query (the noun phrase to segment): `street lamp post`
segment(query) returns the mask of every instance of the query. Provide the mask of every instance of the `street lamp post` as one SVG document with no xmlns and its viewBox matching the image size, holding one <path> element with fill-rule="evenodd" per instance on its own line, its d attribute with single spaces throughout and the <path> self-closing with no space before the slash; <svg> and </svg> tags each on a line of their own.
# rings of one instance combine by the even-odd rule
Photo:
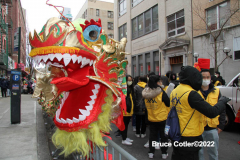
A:
<svg viewBox="0 0 240 160">
<path fill-rule="evenodd" d="M 231 51 L 231 49 L 227 47 L 226 46 L 223 50 L 223 51 L 226 55 L 226 56 L 222 61 L 217 67 L 219 67 L 228 57 L 231 58 L 232 58 L 232 55 L 228 55 Z"/>
<path fill-rule="evenodd" d="M 227 47 L 226 46 L 223 50 L 223 52 L 226 54 L 227 58 L 230 51 L 231 53 L 231 49 Z"/>
<path fill-rule="evenodd" d="M 199 56 L 200 55 L 196 52 L 194 52 L 195 63 L 196 61 L 197 63 L 197 60 Z"/>
</svg>

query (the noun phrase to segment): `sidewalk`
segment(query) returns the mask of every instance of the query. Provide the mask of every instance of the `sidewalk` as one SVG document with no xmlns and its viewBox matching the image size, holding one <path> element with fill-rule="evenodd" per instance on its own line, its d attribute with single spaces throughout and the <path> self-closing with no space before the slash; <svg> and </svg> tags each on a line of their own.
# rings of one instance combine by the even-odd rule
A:
<svg viewBox="0 0 240 160">
<path fill-rule="evenodd" d="M 37 148 L 37 139 L 36 108 L 37 104 L 36 99 L 31 98 L 32 95 L 23 95 L 22 93 L 21 104 L 21 123 L 12 125 L 11 123 L 10 116 L 10 97 L 4 98 L 0 97 L 0 160 L 38 160 Z M 47 148 L 47 143 L 46 146 Z"/>
</svg>

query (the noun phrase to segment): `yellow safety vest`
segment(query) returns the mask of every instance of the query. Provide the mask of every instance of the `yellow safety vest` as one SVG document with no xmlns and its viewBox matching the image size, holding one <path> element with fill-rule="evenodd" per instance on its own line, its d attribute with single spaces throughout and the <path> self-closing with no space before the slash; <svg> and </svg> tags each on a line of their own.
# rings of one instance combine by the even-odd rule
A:
<svg viewBox="0 0 240 160">
<path fill-rule="evenodd" d="M 148 113 L 148 120 L 151 122 L 160 122 L 166 120 L 169 112 L 170 111 L 170 107 L 169 106 L 168 108 L 162 100 L 162 96 L 163 92 L 161 92 L 157 97 L 150 99 L 145 99 L 145 105 L 147 109 Z M 167 85 L 164 89 L 164 91 L 166 91 L 168 86 Z"/>
<path fill-rule="evenodd" d="M 191 91 L 195 91 L 194 90 L 191 86 L 185 84 L 181 84 L 173 90 L 170 96 L 170 105 L 171 107 L 174 106 L 176 105 L 176 110 L 177 110 L 179 121 L 180 126 L 180 130 L 182 134 L 182 136 L 189 137 L 194 137 L 199 136 L 203 133 L 204 129 L 203 123 L 202 114 L 196 110 L 195 109 L 195 113 L 193 107 L 192 109 L 188 102 L 188 98 Z M 177 104 L 177 105 L 176 104 L 177 101 L 180 97 L 182 97 L 181 98 Z"/>
<path fill-rule="evenodd" d="M 219 82 L 221 86 L 221 82 L 220 81 L 216 81 L 214 84 L 214 86 L 218 86 Z"/>
<path fill-rule="evenodd" d="M 218 99 L 220 91 L 218 87 L 217 89 L 215 86 L 215 90 L 209 93 L 206 100 L 205 101 L 209 103 L 209 104 L 213 106 L 218 103 Z M 204 128 L 207 124 L 210 127 L 214 128 L 218 128 L 217 127 L 219 124 L 219 114 L 217 117 L 213 118 L 209 118 L 204 115 L 203 116 L 203 122 Z M 204 99 L 205 99 L 201 91 L 198 91 L 198 92 L 203 98 Z"/>
<path fill-rule="evenodd" d="M 131 104 L 132 102 L 132 108 L 130 113 L 129 114 L 126 110 L 126 114 L 124 110 L 123 111 L 123 116 L 132 116 L 133 114 L 134 102 L 133 104 L 132 94 L 130 94 Z M 127 106 L 126 105 L 126 107 L 127 107 Z"/>
</svg>

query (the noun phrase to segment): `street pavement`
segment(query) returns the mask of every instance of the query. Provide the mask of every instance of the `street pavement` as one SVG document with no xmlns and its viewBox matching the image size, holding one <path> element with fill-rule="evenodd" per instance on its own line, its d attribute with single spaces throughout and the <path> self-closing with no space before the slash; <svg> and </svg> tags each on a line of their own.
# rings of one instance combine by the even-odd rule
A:
<svg viewBox="0 0 240 160">
<path fill-rule="evenodd" d="M 219 142 L 219 160 L 240 160 L 240 145 L 236 142 L 240 141 L 240 125 L 236 124 L 235 124 L 233 130 L 228 132 L 224 131 L 220 133 L 219 137 L 220 141 Z M 122 139 L 121 137 L 117 138 L 115 136 L 114 132 L 117 131 L 117 127 L 113 124 L 112 125 L 112 131 L 110 132 L 110 136 L 111 136 L 113 141 L 119 145 L 128 152 L 134 157 L 139 160 L 149 160 L 148 155 L 149 148 L 144 148 L 144 145 L 148 140 L 149 133 L 147 128 L 147 137 L 143 138 L 138 138 L 135 136 L 135 132 L 133 132 L 132 126 L 133 125 L 129 124 L 128 131 L 128 136 L 129 138 L 134 140 L 133 144 L 132 146 L 128 146 L 121 144 Z M 161 150 L 155 150 L 155 154 L 153 160 L 157 160 L 162 159 L 161 156 Z M 170 148 L 168 148 L 168 156 L 167 160 L 171 160 L 171 155 L 173 150 L 171 146 Z M 206 149 L 205 150 L 205 160 L 208 160 Z"/>
<path fill-rule="evenodd" d="M 41 120 L 43 118 L 36 113 L 41 114 L 41 107 L 36 103 L 36 99 L 31 98 L 32 95 L 26 95 L 22 94 L 21 99 L 21 124 L 11 124 L 10 115 L 10 97 L 4 98 L 0 97 L 0 160 L 48 160 L 49 155 L 49 151 L 48 146 L 44 139 L 47 135 L 44 135 L 44 125 Z"/>
</svg>

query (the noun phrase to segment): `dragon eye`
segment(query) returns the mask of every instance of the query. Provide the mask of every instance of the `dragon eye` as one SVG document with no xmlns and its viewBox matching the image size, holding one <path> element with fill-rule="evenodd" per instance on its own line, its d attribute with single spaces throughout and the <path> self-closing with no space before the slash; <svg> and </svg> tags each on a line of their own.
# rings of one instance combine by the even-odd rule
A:
<svg viewBox="0 0 240 160">
<path fill-rule="evenodd" d="M 100 34 L 101 29 L 102 28 L 96 25 L 91 25 L 89 26 L 84 30 L 83 35 L 85 39 L 91 42 L 93 42 L 97 41 L 98 38 Z"/>
<path fill-rule="evenodd" d="M 91 40 L 96 40 L 98 37 L 97 38 L 98 34 L 98 33 L 95 29 L 94 31 L 90 31 L 89 34 L 89 38 L 90 36 Z"/>
</svg>

